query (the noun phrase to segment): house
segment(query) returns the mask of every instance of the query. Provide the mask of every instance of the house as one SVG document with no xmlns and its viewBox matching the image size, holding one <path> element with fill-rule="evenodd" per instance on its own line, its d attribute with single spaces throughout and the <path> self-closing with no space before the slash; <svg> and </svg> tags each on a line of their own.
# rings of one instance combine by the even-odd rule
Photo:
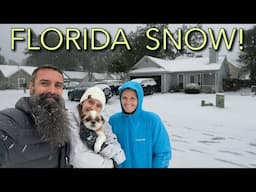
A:
<svg viewBox="0 0 256 192">
<path fill-rule="evenodd" d="M 37 68 L 33 66 L 28 66 L 10 65 L 0 65 L 0 89 L 23 89 L 23 86 L 26 84 L 28 87 L 28 82 L 30 81 L 32 76 L 32 72 Z M 67 81 L 69 78 L 64 72 L 64 81 Z"/>
<path fill-rule="evenodd" d="M 6 88 L 13 89 L 18 89 L 23 88 L 24 83 L 25 84 L 28 85 L 29 80 L 30 82 L 32 72 L 36 67 L 25 66 L 11 65 L 0 65 L 0 89 L 8 89 Z"/>
<path fill-rule="evenodd" d="M 83 78 L 81 82 L 96 81 L 114 80 L 122 80 L 124 78 L 124 74 L 122 73 L 107 73 L 109 72 L 103 73 L 98 73 L 96 72 L 90 73 L 90 77 L 87 71 L 85 78 L 84 76 L 84 78 Z"/>
<path fill-rule="evenodd" d="M 8 65 L 0 65 L 0 89 L 21 89 L 26 84 L 28 88 L 28 83 L 31 79 L 33 71 L 37 68 L 33 66 Z M 122 78 L 123 73 L 89 73 L 91 74 L 91 78 L 89 78 L 88 73 L 89 72 L 73 71 L 63 71 L 64 79 L 64 87 L 72 87 L 77 86 L 80 82 L 87 81 L 94 81 L 113 80 L 117 80 L 121 78 Z"/>
<path fill-rule="evenodd" d="M 87 73 L 86 72 L 78 71 L 63 71 L 64 77 L 64 89 L 69 89 L 77 86 L 87 75 Z"/>
<path fill-rule="evenodd" d="M 202 92 L 214 93 L 223 91 L 223 79 L 230 77 L 230 73 L 226 56 L 219 56 L 217 52 L 212 49 L 209 49 L 209 57 L 199 57 L 177 58 L 174 60 L 169 60 L 161 59 L 149 56 L 145 56 L 134 65 L 128 73 L 129 79 L 145 77 L 152 77 L 156 80 L 159 92 L 165 93 L 171 90 L 183 90 L 187 84 L 192 83 L 197 83 L 200 87 Z"/>
</svg>

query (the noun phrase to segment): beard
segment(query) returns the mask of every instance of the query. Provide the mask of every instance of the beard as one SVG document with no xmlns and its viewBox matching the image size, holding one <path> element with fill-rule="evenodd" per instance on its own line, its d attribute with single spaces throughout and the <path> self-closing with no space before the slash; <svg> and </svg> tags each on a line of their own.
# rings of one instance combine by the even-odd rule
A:
<svg viewBox="0 0 256 192">
<path fill-rule="evenodd" d="M 64 99 L 60 96 L 56 94 L 48 93 L 44 93 L 37 96 L 33 94 L 30 98 L 30 104 L 35 121 L 36 129 L 37 130 L 39 135 L 43 141 L 49 142 L 51 145 L 55 146 L 64 145 L 66 141 L 67 143 L 68 141 L 68 131 L 69 123 L 67 114 L 65 108 Z"/>
</svg>

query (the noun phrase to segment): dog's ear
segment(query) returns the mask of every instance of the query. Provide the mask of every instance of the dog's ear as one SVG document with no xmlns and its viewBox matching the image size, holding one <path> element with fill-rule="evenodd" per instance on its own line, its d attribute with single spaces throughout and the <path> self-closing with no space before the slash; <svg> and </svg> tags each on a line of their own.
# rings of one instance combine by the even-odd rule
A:
<svg viewBox="0 0 256 192">
<path fill-rule="evenodd" d="M 82 112 L 82 106 L 83 105 L 79 104 L 78 103 L 77 108 L 79 114 L 80 120 L 82 120 L 84 116 Z"/>
<path fill-rule="evenodd" d="M 101 114 L 101 118 L 103 125 L 105 123 L 105 119 Z"/>
</svg>

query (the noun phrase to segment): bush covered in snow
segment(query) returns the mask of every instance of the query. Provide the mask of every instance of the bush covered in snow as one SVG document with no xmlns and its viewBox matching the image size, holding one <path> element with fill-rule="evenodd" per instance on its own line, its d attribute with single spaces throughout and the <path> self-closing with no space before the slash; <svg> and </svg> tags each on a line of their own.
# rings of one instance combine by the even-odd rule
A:
<svg viewBox="0 0 256 192">
<path fill-rule="evenodd" d="M 185 93 L 191 93 L 195 94 L 196 93 L 200 93 L 201 92 L 200 87 L 198 84 L 194 83 L 191 83 L 187 84 L 184 90 Z"/>
</svg>

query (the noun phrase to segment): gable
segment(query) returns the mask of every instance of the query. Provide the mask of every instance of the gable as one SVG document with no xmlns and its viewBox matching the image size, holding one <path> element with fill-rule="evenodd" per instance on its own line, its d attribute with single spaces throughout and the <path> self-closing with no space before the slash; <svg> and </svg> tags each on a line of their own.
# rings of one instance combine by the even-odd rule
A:
<svg viewBox="0 0 256 192">
<path fill-rule="evenodd" d="M 153 60 L 152 61 L 152 57 L 148 56 L 144 56 L 142 59 L 137 62 L 138 63 L 134 65 L 131 69 L 132 70 L 134 70 L 142 68 L 157 68 L 155 69 L 159 68 L 162 68 L 162 66 L 161 66 L 156 62 Z"/>
<path fill-rule="evenodd" d="M 155 72 L 171 72 L 169 73 L 176 72 L 182 72 L 203 71 L 211 71 L 220 70 L 222 66 L 222 65 L 225 61 L 225 56 L 220 56 L 217 63 L 209 63 L 209 58 L 207 57 L 193 58 L 186 58 L 171 60 L 161 59 L 148 56 L 144 56 L 131 70 L 130 73 L 141 73 L 146 72 L 144 73 Z"/>
</svg>

